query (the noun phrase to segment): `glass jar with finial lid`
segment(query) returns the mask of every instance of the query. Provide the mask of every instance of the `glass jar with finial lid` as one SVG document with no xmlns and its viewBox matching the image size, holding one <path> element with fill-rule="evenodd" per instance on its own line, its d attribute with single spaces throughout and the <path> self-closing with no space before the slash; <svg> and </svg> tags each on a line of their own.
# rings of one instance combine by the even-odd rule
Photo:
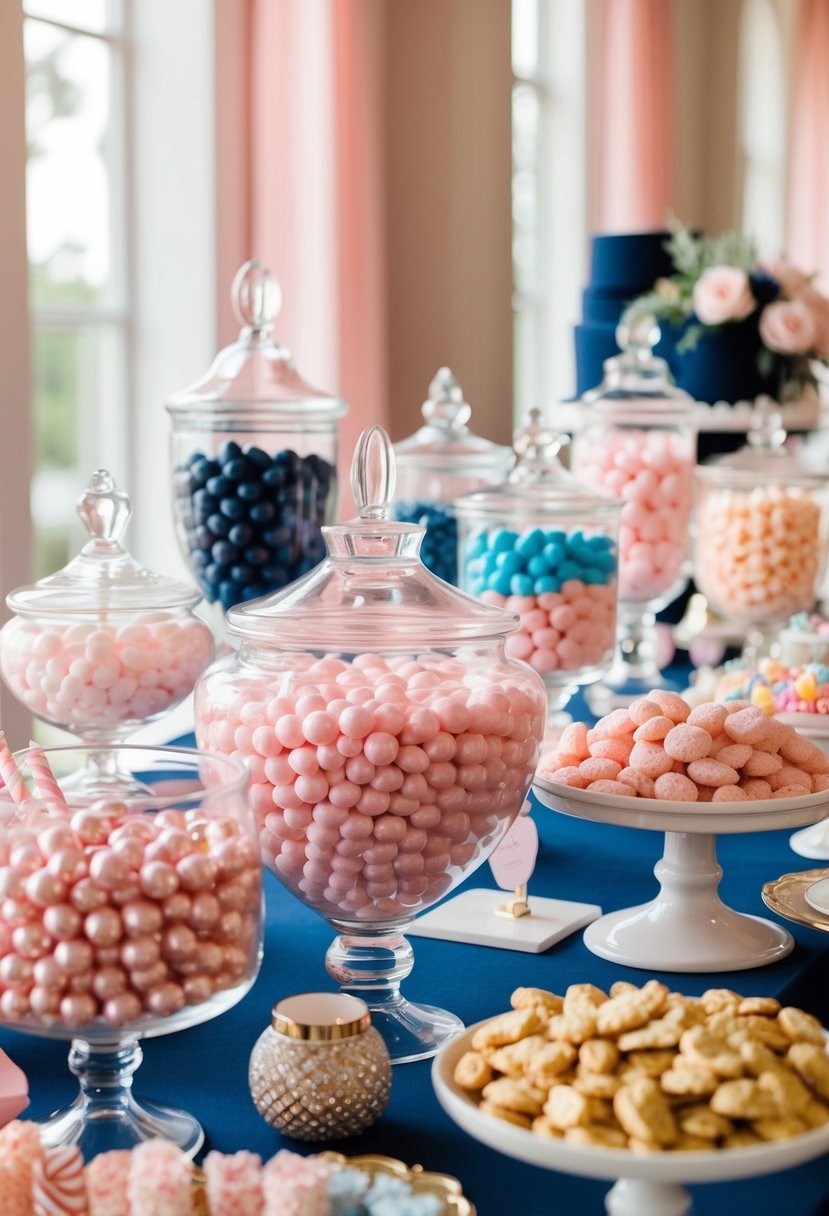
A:
<svg viewBox="0 0 829 1216">
<path fill-rule="evenodd" d="M 179 544 L 193 576 L 209 603 L 218 603 L 224 612 L 237 603 L 277 590 L 308 572 L 324 555 L 321 527 L 336 518 L 338 422 L 348 408 L 342 400 L 313 387 L 297 372 L 289 351 L 275 342 L 271 332 L 282 301 L 278 283 L 261 261 L 251 260 L 241 267 L 232 284 L 232 305 L 242 328 L 237 341 L 220 351 L 206 375 L 169 399 L 166 406 L 172 420 L 173 509 Z"/>
<path fill-rule="evenodd" d="M 748 633 L 744 657 L 753 659 L 766 642 L 793 615 L 814 609 L 826 563 L 829 526 L 829 475 L 785 446 L 786 434 L 774 402 L 769 397 L 757 399 L 747 445 L 735 453 L 698 466 L 694 573 L 697 584 L 714 610 Z"/>
<path fill-rule="evenodd" d="M 460 587 L 487 604 L 519 613 L 520 627 L 507 641 L 508 653 L 529 663 L 542 677 L 547 688 L 551 726 L 564 720 L 562 710 L 577 686 L 599 680 L 611 664 L 615 639 L 619 517 L 622 504 L 605 492 L 598 492 L 577 480 L 561 463 L 558 454 L 566 439 L 545 423 L 539 409 L 532 409 L 527 424 L 515 432 L 514 449 L 517 459 L 505 483 L 462 496 L 454 503 L 460 530 Z"/>
<path fill-rule="evenodd" d="M 689 540 L 697 441 L 693 398 L 672 384 L 667 363 L 652 353 L 660 332 L 654 318 L 625 316 L 616 333 L 621 353 L 605 361 L 603 384 L 581 397 L 578 425 L 573 438 L 572 470 L 586 484 L 614 495 L 623 502 L 620 524 L 619 565 L 619 631 L 616 658 L 610 673 L 591 693 L 591 706 L 600 714 L 666 684 L 657 663 L 655 614 L 676 599 L 686 586 L 689 573 Z"/>
<path fill-rule="evenodd" d="M 264 863 L 291 892 L 326 918 L 339 934 L 327 955 L 328 969 L 344 990 L 364 998 L 395 1062 L 426 1058 L 460 1029 L 457 1017 L 441 1009 L 407 1002 L 399 985 L 412 968 L 412 951 L 404 935 L 417 913 L 435 903 L 488 857 L 519 813 L 536 766 L 547 706 L 539 675 L 507 654 L 505 644 L 518 622 L 514 613 L 480 603 L 430 573 L 417 555 L 425 528 L 389 518 L 394 495 L 394 456 L 387 434 L 376 425 L 363 432 L 355 452 L 351 481 L 359 516 L 343 524 L 324 528 L 327 558 L 292 587 L 229 611 L 228 629 L 240 647 L 205 671 L 195 695 L 196 740 L 201 748 L 245 755 L 250 766 L 252 804 L 258 819 Z"/>
<path fill-rule="evenodd" d="M 438 370 L 429 387 L 427 399 L 422 406 L 424 425 L 410 436 L 394 445 L 397 470 L 397 497 L 392 509 L 395 520 L 422 524 L 426 528 L 421 547 L 421 560 L 433 573 L 454 585 L 458 583 L 457 554 L 457 527 L 452 504 L 460 495 L 484 486 L 496 484 L 505 478 L 514 460 L 512 449 L 492 442 L 474 433 L 468 425 L 472 411 L 455 376 L 447 366 Z"/>
<path fill-rule="evenodd" d="M 148 722 L 165 714 L 192 692 L 198 676 L 214 657 L 213 632 L 194 612 L 202 597 L 194 586 L 150 571 L 135 561 L 120 542 L 131 513 L 131 501 L 106 470 L 96 470 L 76 506 L 89 537 L 79 554 L 57 573 L 9 593 L 6 602 L 13 615 L 0 632 L 0 673 L 13 695 L 38 718 L 77 736 L 85 743 L 107 745 L 123 741 Z M 115 781 L 108 782 L 107 792 L 113 792 Z"/>
</svg>

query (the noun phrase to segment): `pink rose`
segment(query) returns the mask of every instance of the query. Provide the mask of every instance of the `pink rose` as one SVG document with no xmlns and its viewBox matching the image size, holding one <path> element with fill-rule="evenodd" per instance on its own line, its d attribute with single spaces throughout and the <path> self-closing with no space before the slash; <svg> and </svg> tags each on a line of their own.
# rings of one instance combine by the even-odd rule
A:
<svg viewBox="0 0 829 1216">
<path fill-rule="evenodd" d="M 780 287 L 781 295 L 789 299 L 793 299 L 801 295 L 803 291 L 809 287 L 810 281 L 808 275 L 779 258 L 770 257 L 762 259 L 758 267 L 776 279 Z"/>
<path fill-rule="evenodd" d="M 801 299 L 789 301 L 776 301 L 767 305 L 761 315 L 759 327 L 760 336 L 765 346 L 772 350 L 785 355 L 803 355 L 814 349 L 818 335 L 818 328 L 814 315 L 806 303 Z"/>
<path fill-rule="evenodd" d="M 829 300 L 813 287 L 807 286 L 800 295 L 799 299 L 808 309 L 812 315 L 816 328 L 816 336 L 814 348 L 819 355 L 825 358 L 829 358 Z"/>
<path fill-rule="evenodd" d="M 726 322 L 743 320 L 755 310 L 757 303 L 751 291 L 747 274 L 737 267 L 725 266 L 716 266 L 703 271 L 693 288 L 693 303 L 696 316 L 704 325 L 718 325 Z"/>
</svg>

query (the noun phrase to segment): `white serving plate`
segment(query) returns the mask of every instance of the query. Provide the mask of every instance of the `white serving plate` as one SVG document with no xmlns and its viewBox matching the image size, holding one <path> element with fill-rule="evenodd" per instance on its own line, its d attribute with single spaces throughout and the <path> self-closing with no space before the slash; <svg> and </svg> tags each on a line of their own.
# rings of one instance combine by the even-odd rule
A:
<svg viewBox="0 0 829 1216">
<path fill-rule="evenodd" d="M 786 929 L 766 919 L 742 914 L 726 906 L 717 894 L 722 872 L 716 857 L 716 835 L 774 830 L 814 824 L 829 815 L 829 792 L 780 799 L 734 803 L 690 803 L 593 793 L 564 786 L 537 775 L 533 787 L 538 800 L 549 808 L 586 821 L 665 832 L 665 851 L 654 872 L 661 886 L 654 901 L 608 914 L 588 926 L 583 939 L 590 951 L 620 964 L 652 971 L 705 972 L 746 969 L 775 962 L 789 953 L 795 942 Z M 585 876 L 585 893 L 590 891 L 589 870 Z"/>
<path fill-rule="evenodd" d="M 825 915 L 829 915 L 829 879 L 824 878 L 817 881 L 807 888 L 804 894 L 806 902 L 817 911 Z"/>
<path fill-rule="evenodd" d="M 506 1155 L 543 1168 L 589 1178 L 618 1180 L 605 1199 L 607 1216 L 681 1216 L 690 1211 L 691 1197 L 681 1184 L 730 1180 L 759 1176 L 798 1165 L 829 1152 L 829 1124 L 786 1141 L 770 1141 L 758 1146 L 693 1152 L 665 1152 L 641 1155 L 625 1150 L 579 1146 L 539 1136 L 480 1111 L 474 1099 L 453 1081 L 456 1062 L 471 1046 L 472 1036 L 483 1021 L 446 1045 L 432 1063 L 432 1082 L 439 1102 L 450 1118 L 475 1139 Z M 550 1210 L 555 1210 L 554 1189 L 551 1185 Z"/>
</svg>

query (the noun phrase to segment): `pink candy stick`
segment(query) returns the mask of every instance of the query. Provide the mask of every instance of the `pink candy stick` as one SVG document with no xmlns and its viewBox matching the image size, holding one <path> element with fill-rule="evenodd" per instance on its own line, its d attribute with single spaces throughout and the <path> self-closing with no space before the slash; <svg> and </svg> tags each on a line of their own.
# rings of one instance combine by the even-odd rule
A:
<svg viewBox="0 0 829 1216">
<path fill-rule="evenodd" d="M 28 800 L 30 796 L 28 789 L 14 759 L 6 739 L 4 732 L 0 729 L 0 775 L 13 801 L 20 804 Z"/>
<path fill-rule="evenodd" d="M 64 813 L 68 813 L 68 806 L 64 796 L 51 769 L 43 749 L 31 740 L 27 760 L 30 773 L 35 783 L 38 795 L 50 810 Z"/>
</svg>

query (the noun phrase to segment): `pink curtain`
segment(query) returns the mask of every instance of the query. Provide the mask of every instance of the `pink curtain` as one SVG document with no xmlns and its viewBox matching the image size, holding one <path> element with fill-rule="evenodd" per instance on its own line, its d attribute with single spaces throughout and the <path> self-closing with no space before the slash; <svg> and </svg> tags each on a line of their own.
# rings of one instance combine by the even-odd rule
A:
<svg viewBox="0 0 829 1216">
<path fill-rule="evenodd" d="M 793 85 L 789 185 L 787 254 L 792 263 L 808 272 L 817 271 L 820 277 L 819 286 L 829 289 L 829 0 L 801 0 Z"/>
<path fill-rule="evenodd" d="M 388 425 L 385 302 L 381 68 L 382 0 L 253 0 L 251 18 L 251 254 L 263 258 L 281 282 L 284 303 L 274 331 L 279 341 L 291 348 L 301 373 L 317 386 L 347 399 L 350 409 L 341 426 L 341 515 L 352 513 L 347 473 L 357 436 L 371 421 Z"/>
<path fill-rule="evenodd" d="M 673 117 L 673 57 L 669 0 L 604 0 L 602 15 L 602 84 L 597 225 L 602 232 L 629 232 L 662 229 L 671 203 L 674 175 Z"/>
</svg>

